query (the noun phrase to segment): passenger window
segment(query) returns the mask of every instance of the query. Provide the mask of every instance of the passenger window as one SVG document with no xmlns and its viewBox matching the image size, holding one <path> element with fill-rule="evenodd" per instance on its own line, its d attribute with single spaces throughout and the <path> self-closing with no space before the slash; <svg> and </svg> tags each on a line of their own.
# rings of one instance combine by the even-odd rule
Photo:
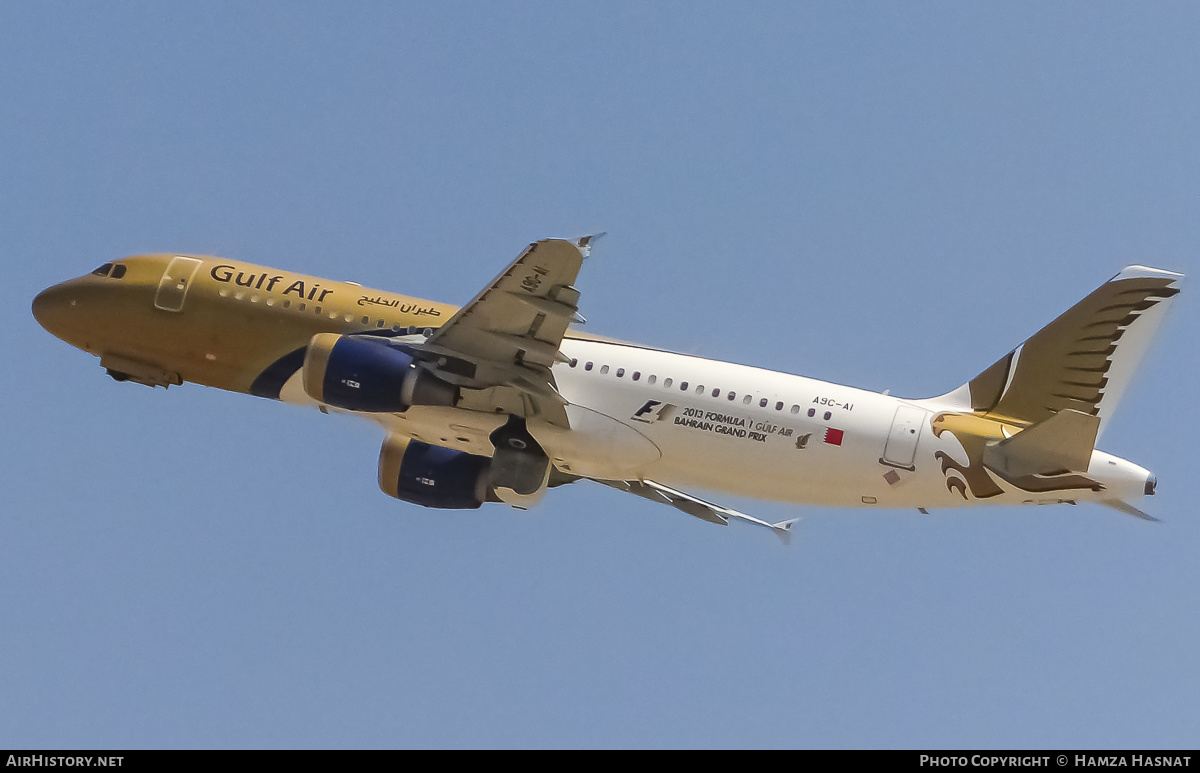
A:
<svg viewBox="0 0 1200 773">
<path fill-rule="evenodd" d="M 800 406 L 798 405 L 794 404 L 791 406 L 790 413 L 792 414 L 796 414 L 800 411 Z"/>
<path fill-rule="evenodd" d="M 777 411 L 781 411 L 784 407 L 784 403 L 782 402 L 777 402 L 775 406 L 775 410 Z"/>
<path fill-rule="evenodd" d="M 704 386 L 702 385 L 697 385 L 696 389 L 695 391 L 698 395 L 703 393 L 704 391 Z"/>
<path fill-rule="evenodd" d="M 651 375 L 647 377 L 647 382 L 650 386 L 656 383 L 656 375 Z M 635 374 L 635 380 L 637 375 L 638 374 Z"/>
<path fill-rule="evenodd" d="M 684 381 L 680 383 L 680 390 L 683 391 L 687 391 L 688 387 L 688 382 Z"/>
<path fill-rule="evenodd" d="M 768 405 L 768 399 L 766 398 L 762 398 L 759 403 L 759 407 L 764 408 Z"/>
<path fill-rule="evenodd" d="M 670 378 L 666 378 L 663 384 L 664 388 L 670 388 L 672 385 L 672 379 Z"/>
<path fill-rule="evenodd" d="M 730 391 L 727 396 L 728 401 L 733 401 L 735 398 L 735 392 L 731 391 Z"/>
<path fill-rule="evenodd" d="M 593 362 L 587 362 L 585 366 L 585 371 L 591 371 L 593 367 Z"/>
<path fill-rule="evenodd" d="M 815 416 L 815 409 L 810 408 L 807 412 L 807 416 L 811 418 Z"/>
<path fill-rule="evenodd" d="M 826 412 L 825 411 L 823 419 L 827 421 L 831 419 L 831 412 Z"/>
<path fill-rule="evenodd" d="M 609 366 L 607 365 L 603 365 L 600 370 L 600 374 L 604 375 L 608 373 L 609 371 Z"/>
<path fill-rule="evenodd" d="M 751 404 L 752 400 L 753 399 L 751 395 L 748 394 L 744 396 L 743 400 L 743 404 L 747 406 Z"/>
<path fill-rule="evenodd" d="M 632 377 L 631 377 L 633 381 L 637 381 L 641 378 L 641 373 L 636 371 L 632 374 Z"/>
<path fill-rule="evenodd" d="M 616 377 L 621 378 L 622 378 L 625 372 L 625 368 L 618 368 L 616 372 Z"/>
<path fill-rule="evenodd" d="M 717 398 L 715 397 L 719 397 L 720 393 L 720 389 L 715 387 L 712 391 L 712 397 Z"/>
<path fill-rule="evenodd" d="M 569 367 L 574 368 L 577 366 L 578 362 L 577 358 L 572 358 L 569 363 Z"/>
</svg>

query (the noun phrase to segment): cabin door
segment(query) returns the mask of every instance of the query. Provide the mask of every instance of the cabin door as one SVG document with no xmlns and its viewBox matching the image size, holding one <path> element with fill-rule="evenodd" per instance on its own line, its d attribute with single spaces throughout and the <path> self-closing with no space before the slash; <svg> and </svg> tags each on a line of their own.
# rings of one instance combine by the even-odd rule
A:
<svg viewBox="0 0 1200 773">
<path fill-rule="evenodd" d="M 928 411 L 914 406 L 901 404 L 897 408 L 887 440 L 881 462 L 892 466 L 910 470 L 915 469 L 914 462 L 916 447 L 923 427 L 926 422 Z"/>
<path fill-rule="evenodd" d="M 186 257 L 174 257 L 170 262 L 158 286 L 154 302 L 155 307 L 165 311 L 178 312 L 182 311 L 187 292 L 192 282 L 193 277 L 202 262 L 198 259 Z"/>
</svg>

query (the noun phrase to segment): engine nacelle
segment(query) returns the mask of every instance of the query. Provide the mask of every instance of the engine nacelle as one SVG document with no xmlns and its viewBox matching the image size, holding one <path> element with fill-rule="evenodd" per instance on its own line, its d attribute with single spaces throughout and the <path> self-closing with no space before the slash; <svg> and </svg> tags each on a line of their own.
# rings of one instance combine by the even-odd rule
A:
<svg viewBox="0 0 1200 773">
<path fill-rule="evenodd" d="M 485 501 L 497 501 L 492 494 L 490 475 L 492 459 L 428 444 L 393 434 L 384 442 L 379 461 L 379 484 L 384 493 L 399 499 L 428 507 L 447 509 L 476 509 Z"/>
<path fill-rule="evenodd" d="M 314 336 L 308 344 L 302 371 L 302 380 L 306 394 L 319 402 L 348 410 L 368 412 L 399 412 L 413 405 L 454 406 L 459 398 L 459 388 L 415 366 L 413 357 L 408 351 L 390 344 L 387 339 L 370 336 L 350 336 L 323 332 Z"/>
<path fill-rule="evenodd" d="M 476 509 L 484 502 L 502 502 L 524 509 L 534 505 L 545 495 L 551 466 L 545 453 L 525 428 L 524 420 L 510 418 L 509 422 L 491 434 L 497 451 L 491 458 L 433 445 L 397 434 L 386 438 L 380 454 L 378 473 L 379 487 L 390 496 L 427 507 L 447 509 Z"/>
</svg>

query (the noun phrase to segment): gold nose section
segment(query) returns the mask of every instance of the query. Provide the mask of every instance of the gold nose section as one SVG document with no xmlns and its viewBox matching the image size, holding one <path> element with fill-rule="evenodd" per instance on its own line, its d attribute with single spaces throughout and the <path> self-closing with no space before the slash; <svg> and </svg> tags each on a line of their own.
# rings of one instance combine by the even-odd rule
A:
<svg viewBox="0 0 1200 773">
<path fill-rule="evenodd" d="M 32 313 L 40 325 L 53 335 L 79 348 L 86 348 L 81 342 L 97 334 L 97 328 L 102 325 L 105 311 L 103 302 L 108 296 L 89 276 L 72 279 L 50 287 L 36 296 L 32 304 Z"/>
<path fill-rule="evenodd" d="M 78 304 L 76 289 L 68 282 L 51 287 L 37 295 L 32 304 L 32 313 L 38 323 L 50 333 L 62 338 L 69 327 L 72 311 Z"/>
</svg>

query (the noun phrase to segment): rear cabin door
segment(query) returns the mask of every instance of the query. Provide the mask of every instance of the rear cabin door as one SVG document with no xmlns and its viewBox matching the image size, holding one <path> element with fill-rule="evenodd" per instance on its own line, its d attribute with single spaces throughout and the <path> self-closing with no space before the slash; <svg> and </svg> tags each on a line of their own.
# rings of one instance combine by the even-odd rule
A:
<svg viewBox="0 0 1200 773">
<path fill-rule="evenodd" d="M 187 292 L 191 285 L 193 277 L 201 263 L 200 259 L 178 256 L 171 260 L 158 286 L 154 302 L 155 307 L 165 311 L 178 312 L 182 311 Z"/>
<path fill-rule="evenodd" d="M 914 406 L 901 404 L 897 408 L 885 446 L 883 456 L 880 461 L 889 465 L 910 470 L 915 469 L 914 462 L 916 447 L 929 411 Z"/>
</svg>

